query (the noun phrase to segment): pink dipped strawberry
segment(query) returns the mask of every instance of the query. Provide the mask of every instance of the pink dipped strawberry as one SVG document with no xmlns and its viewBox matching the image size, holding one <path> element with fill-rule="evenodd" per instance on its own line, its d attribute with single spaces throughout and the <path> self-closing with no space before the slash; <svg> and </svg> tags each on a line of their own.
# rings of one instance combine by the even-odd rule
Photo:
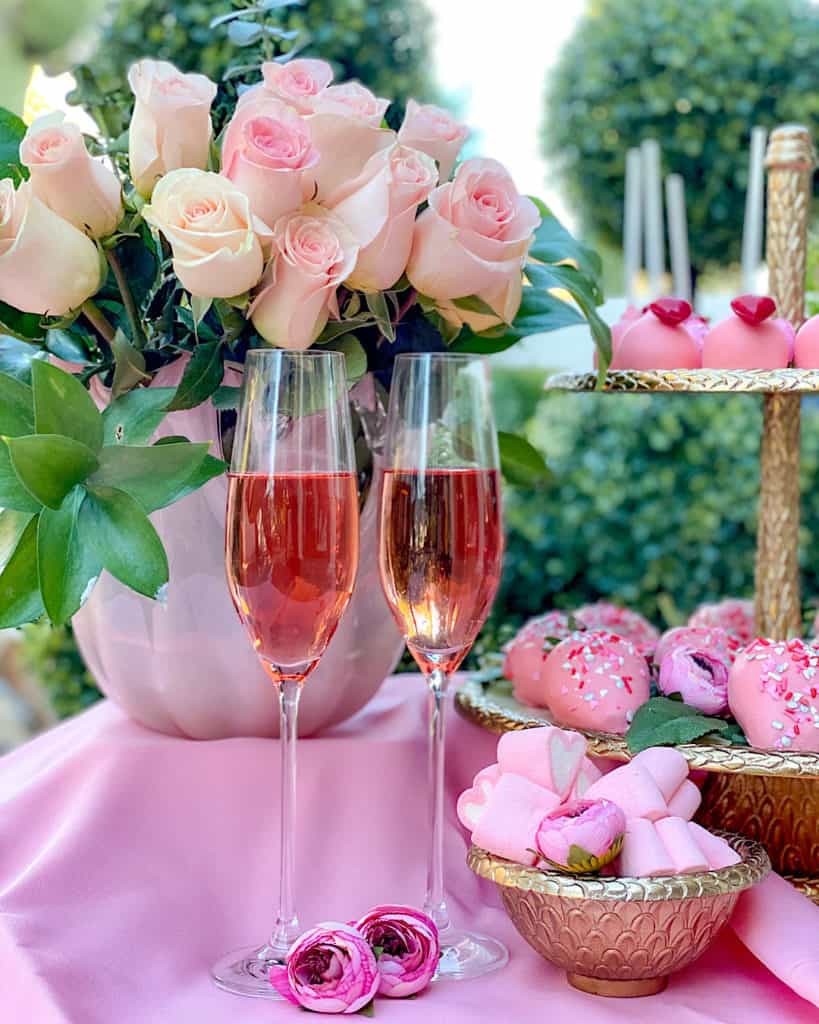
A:
<svg viewBox="0 0 819 1024">
<path fill-rule="evenodd" d="M 684 300 L 672 298 L 664 298 L 651 303 L 645 314 L 624 332 L 614 352 L 610 368 L 620 370 L 694 369 L 702 365 L 700 349 L 691 331 L 684 326 L 693 313 L 689 303 Z"/>
<path fill-rule="evenodd" d="M 787 322 L 780 319 L 772 319 L 777 309 L 774 300 L 768 296 L 742 295 L 730 302 L 734 314 L 712 328 L 706 335 L 703 348 L 703 366 L 711 368 L 745 370 L 782 368 L 788 365 L 793 353 L 793 330 Z"/>
<path fill-rule="evenodd" d="M 736 638 L 744 647 L 756 637 L 753 601 L 734 598 L 727 598 L 717 603 L 706 603 L 699 606 L 691 616 L 688 623 L 689 627 L 721 628 Z"/>
<path fill-rule="evenodd" d="M 560 807 L 545 816 L 542 820 L 536 834 L 537 851 L 550 867 L 569 873 L 596 873 L 618 856 L 622 848 L 626 819 L 621 809 L 612 801 L 602 800 L 580 800 Z"/>
<path fill-rule="evenodd" d="M 547 657 L 542 674 L 543 693 L 549 709 L 558 723 L 573 728 L 625 734 L 637 708 L 648 700 L 650 692 L 650 675 L 646 659 L 631 641 L 612 632 L 590 631 L 576 633 L 556 646 Z"/>
<path fill-rule="evenodd" d="M 608 602 L 600 601 L 579 607 L 573 614 L 578 625 L 588 630 L 604 630 L 618 635 L 630 640 L 641 653 L 647 657 L 653 652 L 660 635 L 659 631 L 640 613 Z"/>
<path fill-rule="evenodd" d="M 814 369 L 819 368 L 819 315 L 815 315 L 806 321 L 797 332 L 794 345 L 794 366 L 803 369 Z"/>
<path fill-rule="evenodd" d="M 730 709 L 745 733 L 750 744 L 762 748 L 785 750 L 819 751 L 819 649 L 799 639 L 777 642 L 759 637 L 739 654 L 730 671 L 728 682 L 728 698 Z"/>
<path fill-rule="evenodd" d="M 505 657 L 503 667 L 504 676 L 512 681 L 515 697 L 523 703 L 538 707 L 545 707 L 541 684 L 541 672 L 547 656 L 556 641 L 563 639 L 571 634 L 568 616 L 565 612 L 555 610 L 536 618 L 530 619 L 504 648 Z"/>
</svg>

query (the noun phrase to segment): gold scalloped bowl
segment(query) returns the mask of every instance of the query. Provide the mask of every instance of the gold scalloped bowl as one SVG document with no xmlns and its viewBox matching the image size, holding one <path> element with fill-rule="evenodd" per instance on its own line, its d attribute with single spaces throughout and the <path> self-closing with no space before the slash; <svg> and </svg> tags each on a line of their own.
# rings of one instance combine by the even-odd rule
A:
<svg viewBox="0 0 819 1024">
<path fill-rule="evenodd" d="M 664 990 L 669 975 L 691 964 L 703 954 L 730 917 L 740 893 L 761 881 L 772 868 L 763 846 L 742 836 L 719 832 L 742 857 L 740 864 L 716 871 L 654 878 L 602 878 L 541 871 L 495 857 L 473 845 L 466 860 L 473 873 L 497 883 L 508 915 L 522 937 L 543 957 L 566 972 L 569 984 L 591 994 L 619 997 L 647 996 Z"/>
</svg>

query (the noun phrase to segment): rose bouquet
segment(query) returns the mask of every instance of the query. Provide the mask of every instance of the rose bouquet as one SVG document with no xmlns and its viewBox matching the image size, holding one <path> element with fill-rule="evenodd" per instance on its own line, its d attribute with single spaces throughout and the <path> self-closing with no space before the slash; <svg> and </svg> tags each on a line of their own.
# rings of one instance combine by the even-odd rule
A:
<svg viewBox="0 0 819 1024">
<path fill-rule="evenodd" d="M 468 130 L 445 110 L 409 101 L 398 132 L 385 126 L 388 103 L 357 82 L 334 83 L 331 66 L 319 59 L 268 59 L 242 86 L 233 74 L 227 115 L 221 85 L 147 58 L 130 69 L 133 104 L 127 138 L 109 138 L 102 124 L 93 139 L 55 113 L 26 126 L 8 111 L 0 115 L 0 400 L 0 628 L 48 615 L 53 622 L 66 622 L 83 603 L 103 568 L 144 595 L 157 596 L 168 577 L 167 558 L 147 516 L 223 472 L 223 462 L 181 437 L 148 443 L 165 413 L 211 401 L 221 410 L 236 406 L 238 387 L 223 385 L 226 369 L 239 371 L 248 348 L 266 345 L 302 350 L 314 345 L 344 352 L 350 385 L 371 372 L 383 399 L 395 353 L 409 351 L 499 352 L 527 336 L 588 320 L 606 363 L 610 335 L 594 309 L 601 300 L 598 257 L 570 236 L 542 204 L 520 194 L 506 168 L 491 158 L 458 159 Z M 542 460 L 522 439 L 502 434 L 499 442 L 505 473 L 527 481 L 543 470 Z M 153 386 L 156 371 L 177 360 L 182 371 L 176 388 Z M 215 136 L 211 107 L 220 111 Z"/>
</svg>

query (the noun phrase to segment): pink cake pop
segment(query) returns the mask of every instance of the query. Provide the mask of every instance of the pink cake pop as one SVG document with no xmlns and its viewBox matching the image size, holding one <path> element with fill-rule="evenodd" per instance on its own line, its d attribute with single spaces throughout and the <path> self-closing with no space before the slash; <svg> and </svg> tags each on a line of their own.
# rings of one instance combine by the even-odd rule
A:
<svg viewBox="0 0 819 1024">
<path fill-rule="evenodd" d="M 730 302 L 734 314 L 711 329 L 705 337 L 702 360 L 703 366 L 720 369 L 773 369 L 787 366 L 791 358 L 790 343 L 793 331 L 780 320 L 770 320 L 777 308 L 774 300 L 767 296 L 743 295 Z"/>
<path fill-rule="evenodd" d="M 797 332 L 794 347 L 794 367 L 806 369 L 814 369 L 819 368 L 819 315 L 815 315 L 806 321 Z"/>
<path fill-rule="evenodd" d="M 556 646 L 547 657 L 541 676 L 544 697 L 554 718 L 564 726 L 607 732 L 625 733 L 637 708 L 649 699 L 650 677 L 647 662 L 632 642 L 619 635 L 602 631 L 577 632 Z"/>
<path fill-rule="evenodd" d="M 800 639 L 779 642 L 758 638 L 739 654 L 730 672 L 728 683 L 729 706 L 751 745 L 770 749 L 819 751 L 819 650 Z"/>
<path fill-rule="evenodd" d="M 743 645 L 736 637 L 723 628 L 716 626 L 686 626 L 673 628 L 663 633 L 655 649 L 653 658 L 655 665 L 659 667 L 663 659 L 673 648 L 682 646 L 704 651 L 711 651 L 729 663 L 733 663 L 736 655 Z"/>
<path fill-rule="evenodd" d="M 697 343 L 691 333 L 683 324 L 693 314 L 690 304 L 682 299 L 664 298 L 651 303 L 645 315 L 628 327 L 620 339 L 610 365 L 610 369 L 625 370 L 686 369 L 699 368 L 702 364 L 701 356 Z"/>
<path fill-rule="evenodd" d="M 754 604 L 751 600 L 728 598 L 716 603 L 706 603 L 699 606 L 691 616 L 688 623 L 688 627 L 719 627 L 735 637 L 743 645 L 747 645 L 755 636 Z"/>
<path fill-rule="evenodd" d="M 647 657 L 653 652 L 660 635 L 659 631 L 643 616 L 637 612 L 606 602 L 601 601 L 583 606 L 574 612 L 574 619 L 587 630 L 605 630 L 629 639 L 642 654 Z"/>
<path fill-rule="evenodd" d="M 523 703 L 538 707 L 545 706 L 541 684 L 541 670 L 552 644 L 547 642 L 551 639 L 563 639 L 571 635 L 567 613 L 555 610 L 544 615 L 528 620 L 504 649 L 503 675 L 513 683 L 513 691 L 516 698 Z"/>
</svg>

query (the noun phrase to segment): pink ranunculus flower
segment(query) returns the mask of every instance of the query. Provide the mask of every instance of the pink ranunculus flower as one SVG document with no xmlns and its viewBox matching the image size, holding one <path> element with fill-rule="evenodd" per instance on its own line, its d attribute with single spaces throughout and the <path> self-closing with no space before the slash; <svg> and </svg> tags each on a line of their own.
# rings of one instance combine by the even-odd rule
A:
<svg viewBox="0 0 819 1024">
<path fill-rule="evenodd" d="M 31 182 L 24 182 L 16 192 L 10 178 L 0 181 L 0 300 L 24 312 L 46 315 L 62 316 L 78 308 L 99 289 L 101 281 L 101 265 L 95 242 L 46 206 L 33 192 Z"/>
<path fill-rule="evenodd" d="M 663 658 L 660 664 L 658 687 L 661 693 L 668 695 L 679 693 L 685 703 L 708 715 L 721 715 L 728 709 L 728 679 L 731 661 L 726 657 L 721 656 L 716 649 L 698 649 L 688 646 L 678 646 L 671 649 Z"/>
<path fill-rule="evenodd" d="M 314 1012 L 353 1014 L 369 1004 L 379 989 L 380 975 L 375 956 L 368 942 L 354 927 L 343 923 L 325 922 L 304 933 L 292 946 L 288 954 L 286 967 L 273 967 L 270 972 L 270 982 L 277 991 L 290 1001 Z"/>
<path fill-rule="evenodd" d="M 204 169 L 207 165 L 212 129 L 209 110 L 217 92 L 217 86 L 202 74 L 185 74 L 168 62 L 144 59 L 131 66 L 127 77 L 136 100 L 129 130 L 129 150 L 131 177 L 138 192 L 146 198 L 150 197 L 157 181 L 167 172 L 180 168 Z"/>
<path fill-rule="evenodd" d="M 281 100 L 258 94 L 255 98 L 237 109 L 225 132 L 222 148 L 222 173 L 249 197 L 253 213 L 271 227 L 279 217 L 299 207 L 303 200 L 303 174 L 319 162 L 320 156 L 312 142 L 308 125 L 296 112 Z"/>
<path fill-rule="evenodd" d="M 607 799 L 583 800 L 563 805 L 544 817 L 539 826 L 536 837 L 537 849 L 544 859 L 557 868 L 578 872 L 598 871 L 617 856 L 626 827 L 625 815 L 618 805 Z"/>
<path fill-rule="evenodd" d="M 329 86 L 333 78 L 333 71 L 331 66 L 323 60 L 298 58 L 284 64 L 273 62 L 267 62 L 262 65 L 263 82 L 260 87 L 268 94 L 283 100 L 301 114 L 308 114 L 313 112 L 317 100 Z M 239 107 L 246 101 L 245 97 L 255 90 L 251 90 L 239 100 Z"/>
<path fill-rule="evenodd" d="M 356 928 L 376 951 L 380 979 L 379 994 L 395 998 L 404 998 L 426 989 L 435 972 L 440 956 L 438 929 L 430 917 L 414 908 L 392 905 L 383 905 L 374 908 L 356 923 Z"/>
<path fill-rule="evenodd" d="M 248 197 L 223 175 L 194 169 L 178 169 L 164 176 L 154 190 L 151 203 L 143 208 L 143 218 L 164 235 L 172 249 L 174 270 L 181 284 L 194 295 L 207 298 L 228 298 L 240 295 L 254 287 L 261 278 L 263 267 L 263 245 L 270 241 L 272 232 L 258 219 L 253 216 Z"/>
<path fill-rule="evenodd" d="M 347 282 L 350 287 L 367 291 L 380 291 L 392 287 L 405 271 L 411 248 L 417 207 L 427 198 L 437 182 L 437 170 L 433 159 L 419 151 L 397 144 L 387 150 L 381 150 L 368 161 L 358 179 L 358 188 L 334 208 L 334 213 L 346 224 L 361 247 L 355 268 Z"/>
<path fill-rule="evenodd" d="M 415 99 L 408 99 L 404 120 L 398 133 L 399 140 L 402 144 L 422 151 L 438 162 L 440 179 L 443 183 L 449 179 L 457 157 L 469 133 L 468 127 L 457 121 L 446 109 L 430 104 L 419 104 Z"/>
<path fill-rule="evenodd" d="M 453 181 L 440 186 L 431 193 L 428 207 L 416 221 L 413 245 L 407 271 L 411 283 L 422 294 L 443 302 L 473 295 L 482 299 L 506 320 L 513 319 L 520 301 L 521 274 L 534 231 L 540 223 L 539 211 L 531 200 L 519 194 L 508 171 L 497 161 L 486 159 L 471 159 L 460 166 Z"/>
<path fill-rule="evenodd" d="M 272 255 L 259 292 L 250 307 L 250 315 L 255 328 L 263 338 L 272 344 L 286 349 L 303 350 L 309 347 L 322 331 L 331 312 L 337 316 L 336 289 L 352 272 L 358 253 L 358 244 L 344 223 L 334 213 L 317 205 L 311 204 L 279 219 L 275 225 Z"/>
<path fill-rule="evenodd" d="M 80 230 L 94 238 L 104 237 L 115 230 L 123 214 L 120 182 L 110 167 L 89 155 L 80 127 L 63 120 L 63 114 L 41 117 L 30 126 L 20 146 L 20 160 L 29 169 L 32 192 L 53 211 Z"/>
</svg>

